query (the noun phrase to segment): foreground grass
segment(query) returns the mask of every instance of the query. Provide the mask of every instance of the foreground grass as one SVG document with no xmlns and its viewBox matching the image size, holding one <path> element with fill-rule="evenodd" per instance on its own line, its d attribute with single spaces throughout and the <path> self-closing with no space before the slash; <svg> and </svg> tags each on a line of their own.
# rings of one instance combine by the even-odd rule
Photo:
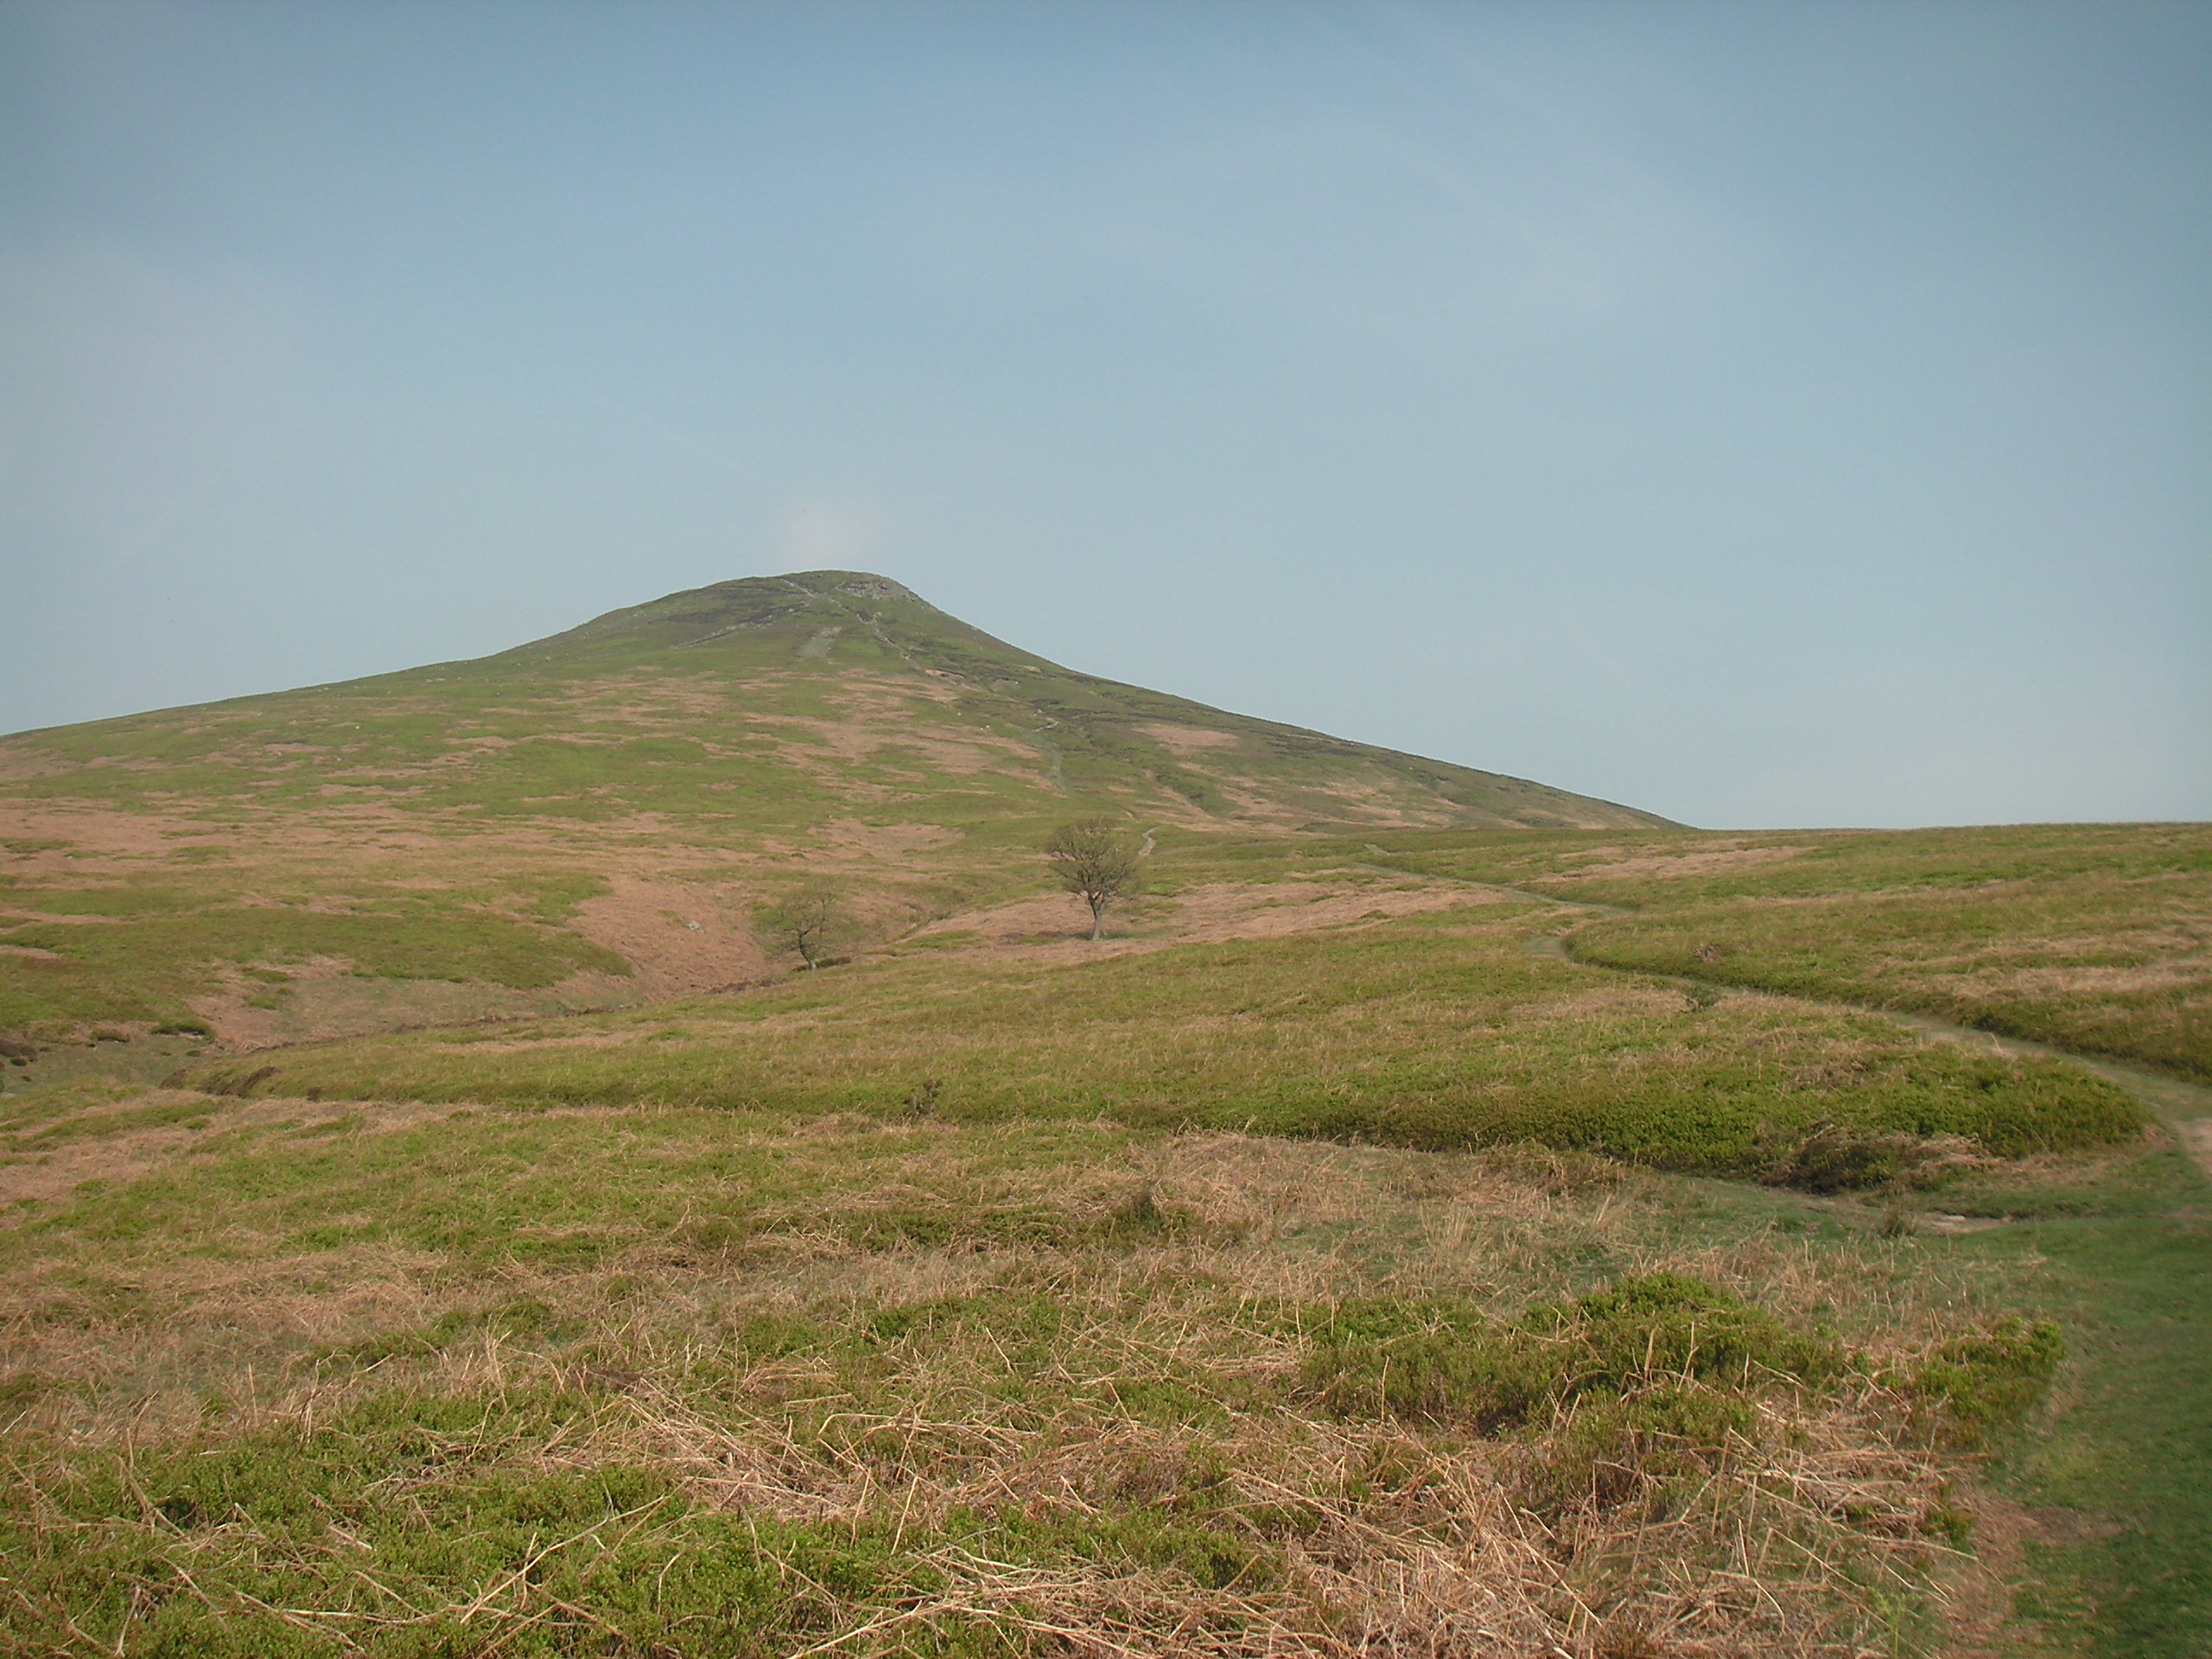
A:
<svg viewBox="0 0 2212 1659">
<path fill-rule="evenodd" d="M 1520 1150 L 1454 1155 L 1061 1122 L 985 1125 L 770 1117 L 704 1109 L 372 1111 L 208 1100 L 159 1166 L 44 1206 L 4 1237 L 11 1457 L 0 1627 L 23 1649 L 130 1654 L 1027 1652 L 1106 1643 L 1132 1652 L 1624 1650 L 1918 1651 L 1966 1558 L 1965 1442 L 2032 1395 L 2050 1360 L 2044 1338 L 2005 1319 L 2013 1273 L 1939 1239 L 1884 1238 L 1860 1206 L 1638 1174 L 1600 1160 Z M 76 1116 L 112 1116 L 115 1150 L 155 1130 L 162 1103 L 128 1095 Z"/>
<path fill-rule="evenodd" d="M 2197 1659 L 2212 1642 L 2212 1190 L 2189 1160 L 2171 1153 L 2146 1163 L 2134 1179 L 2063 1195 L 2052 1214 L 1974 1240 L 1975 1252 L 2028 1268 L 2037 1308 L 2065 1323 L 2078 1356 L 2061 1411 L 2008 1451 L 1994 1472 L 1998 1485 L 2051 1520 L 2027 1542 L 2022 1612 L 2059 1642 L 2081 1636 L 2101 1659 Z"/>
</svg>

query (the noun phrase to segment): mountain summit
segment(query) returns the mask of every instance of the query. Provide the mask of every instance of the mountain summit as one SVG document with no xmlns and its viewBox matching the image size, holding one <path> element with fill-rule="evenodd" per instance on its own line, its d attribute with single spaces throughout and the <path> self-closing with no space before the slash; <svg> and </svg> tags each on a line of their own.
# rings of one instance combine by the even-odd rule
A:
<svg viewBox="0 0 2212 1659">
<path fill-rule="evenodd" d="M 1068 798 L 1188 823 L 1288 829 L 1357 827 L 1648 827 L 1666 822 L 1647 813 L 1524 780 L 1346 741 L 1074 671 L 1007 644 L 938 609 L 898 582 L 871 573 L 828 570 L 722 582 L 606 614 L 569 632 L 464 667 L 473 675 L 525 675 L 542 683 L 625 688 L 620 696 L 683 690 L 688 699 L 723 699 L 755 765 L 798 769 L 808 797 L 825 791 L 850 809 L 929 805 L 929 814 L 1064 815 Z M 712 747 L 736 734 L 722 721 L 683 722 L 686 735 Z"/>
</svg>

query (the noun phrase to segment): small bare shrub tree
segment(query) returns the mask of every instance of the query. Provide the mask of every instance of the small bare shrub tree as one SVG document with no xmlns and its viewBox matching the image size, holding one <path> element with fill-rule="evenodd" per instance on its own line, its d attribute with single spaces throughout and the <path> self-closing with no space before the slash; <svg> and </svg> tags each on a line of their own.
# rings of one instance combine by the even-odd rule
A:
<svg viewBox="0 0 2212 1659">
<path fill-rule="evenodd" d="M 1098 815 L 1062 825 L 1047 838 L 1043 849 L 1059 882 L 1089 906 L 1093 923 L 1090 939 L 1102 938 L 1104 912 L 1109 902 L 1133 894 L 1140 887 L 1141 849 L 1136 837 L 1116 819 Z"/>
<path fill-rule="evenodd" d="M 809 971 L 817 968 L 836 936 L 844 928 L 845 917 L 838 890 L 828 882 L 812 883 L 779 900 L 757 907 L 753 913 L 753 936 L 772 956 L 797 955 Z"/>
</svg>

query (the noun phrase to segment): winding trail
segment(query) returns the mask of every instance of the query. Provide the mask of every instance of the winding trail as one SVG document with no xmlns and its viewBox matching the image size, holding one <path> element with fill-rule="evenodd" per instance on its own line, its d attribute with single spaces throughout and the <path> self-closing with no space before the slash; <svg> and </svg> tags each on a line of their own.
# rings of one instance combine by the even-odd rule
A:
<svg viewBox="0 0 2212 1659">
<path fill-rule="evenodd" d="M 1582 968 L 1673 983 L 1717 999 L 1756 996 L 1785 1001 L 1822 1012 L 1872 1014 L 1925 1036 L 1964 1044 L 2002 1055 L 2033 1056 L 2067 1062 L 2115 1084 L 2142 1103 L 2170 1128 L 2208 1175 L 2212 1177 L 2212 1089 L 2141 1065 L 2082 1053 L 2031 1039 L 1997 1034 L 1923 1013 L 1847 1001 L 1816 999 L 1691 976 L 1620 967 L 1581 957 L 1573 950 L 1571 929 L 1535 934 L 1525 942 L 1528 952 Z M 1462 885 L 1585 914 L 1587 918 L 1624 917 L 1637 913 L 1630 907 L 1593 901 L 1577 900 L 1510 885 L 1444 877 Z"/>
</svg>

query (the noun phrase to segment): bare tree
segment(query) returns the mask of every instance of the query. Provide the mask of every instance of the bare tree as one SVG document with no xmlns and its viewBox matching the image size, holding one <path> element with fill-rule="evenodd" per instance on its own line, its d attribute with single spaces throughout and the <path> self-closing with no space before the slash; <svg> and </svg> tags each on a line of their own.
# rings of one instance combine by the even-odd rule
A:
<svg viewBox="0 0 2212 1659">
<path fill-rule="evenodd" d="M 753 912 L 754 938 L 773 955 L 798 954 L 808 970 L 817 969 L 830 941 L 844 925 L 843 911 L 838 890 L 828 882 L 815 882 L 775 902 L 758 906 Z"/>
<path fill-rule="evenodd" d="M 1103 915 L 1108 903 L 1135 893 L 1140 887 L 1141 848 L 1134 835 L 1115 818 L 1098 815 L 1059 826 L 1046 841 L 1043 849 L 1059 882 L 1089 906 L 1093 921 L 1091 940 L 1103 938 Z"/>
</svg>

